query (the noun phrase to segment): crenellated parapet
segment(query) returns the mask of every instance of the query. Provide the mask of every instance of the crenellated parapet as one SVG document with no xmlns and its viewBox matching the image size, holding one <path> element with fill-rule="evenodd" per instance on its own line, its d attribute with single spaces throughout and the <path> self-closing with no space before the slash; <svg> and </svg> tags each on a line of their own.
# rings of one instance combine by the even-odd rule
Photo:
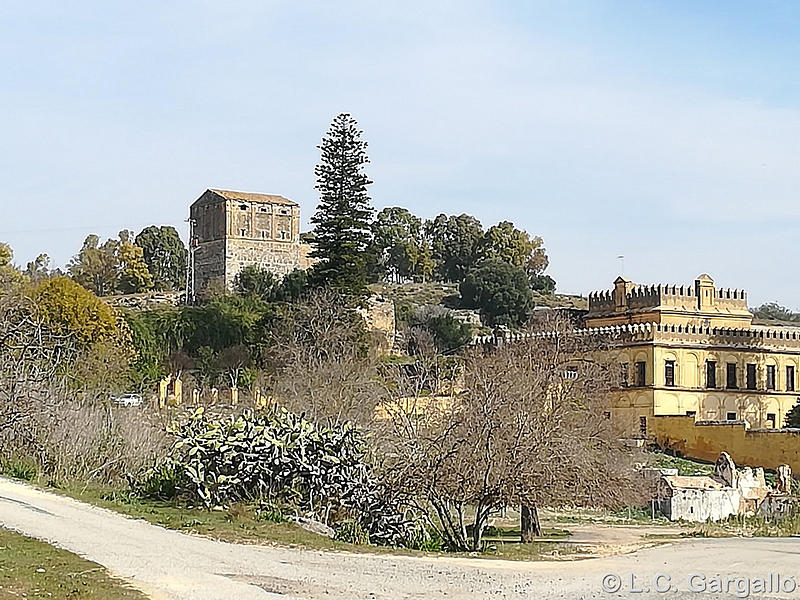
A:
<svg viewBox="0 0 800 600">
<path fill-rule="evenodd" d="M 589 294 L 589 314 L 612 312 L 622 307 L 628 310 L 667 307 L 689 308 L 699 310 L 698 286 L 657 284 L 659 285 L 632 285 L 625 292 L 624 298 L 620 298 L 616 290 L 595 291 Z M 720 309 L 748 310 L 747 297 L 746 291 L 741 289 L 721 288 L 713 287 L 709 290 L 712 295 L 708 306 Z"/>
<path fill-rule="evenodd" d="M 645 342 L 693 344 L 693 345 L 722 346 L 784 350 L 800 350 L 800 329 L 772 328 L 745 328 L 707 327 L 691 325 L 651 323 L 636 323 L 574 330 L 572 334 L 597 337 L 607 342 L 634 343 Z M 471 343 L 478 346 L 485 345 L 495 346 L 530 339 L 540 339 L 553 338 L 564 334 L 557 332 L 507 332 L 490 335 L 476 336 Z"/>
<path fill-rule="evenodd" d="M 674 285 L 668 284 L 638 285 L 622 277 L 617 278 L 614 283 L 614 289 L 594 292 L 589 295 L 589 311 L 585 317 L 587 328 L 638 322 L 675 323 L 681 322 L 699 325 L 749 327 L 753 317 L 747 306 L 747 295 L 745 290 L 715 287 L 712 277 L 704 274 L 695 279 L 694 285 Z"/>
</svg>

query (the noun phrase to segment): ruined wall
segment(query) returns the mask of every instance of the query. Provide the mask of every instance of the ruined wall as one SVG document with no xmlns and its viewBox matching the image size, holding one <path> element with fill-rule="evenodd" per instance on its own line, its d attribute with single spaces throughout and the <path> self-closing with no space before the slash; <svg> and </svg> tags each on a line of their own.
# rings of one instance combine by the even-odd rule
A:
<svg viewBox="0 0 800 600">
<path fill-rule="evenodd" d="M 672 490 L 672 497 L 662 499 L 660 508 L 662 512 L 671 521 L 681 520 L 693 522 L 718 521 L 739 513 L 741 495 L 738 490 L 730 488 L 716 490 L 682 489 Z"/>
<path fill-rule="evenodd" d="M 725 450 L 737 464 L 776 470 L 780 464 L 788 464 L 794 473 L 800 469 L 800 430 L 747 430 L 744 422 L 695 422 L 693 417 L 681 416 L 656 416 L 649 420 L 649 430 L 651 435 L 659 446 L 679 452 L 686 456 L 712 462 Z"/>
<path fill-rule="evenodd" d="M 391 350 L 393 346 L 396 332 L 395 313 L 395 309 L 394 302 L 390 299 L 375 295 L 371 295 L 367 301 L 367 306 L 359 311 L 365 321 L 367 329 L 376 340 L 378 345 L 379 351 L 384 354 L 388 354 Z"/>
</svg>

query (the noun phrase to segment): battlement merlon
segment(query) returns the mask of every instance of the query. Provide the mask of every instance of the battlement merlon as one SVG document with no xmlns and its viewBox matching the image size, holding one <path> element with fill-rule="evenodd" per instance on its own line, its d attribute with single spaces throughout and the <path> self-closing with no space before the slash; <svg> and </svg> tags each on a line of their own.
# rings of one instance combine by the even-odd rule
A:
<svg viewBox="0 0 800 600">
<path fill-rule="evenodd" d="M 626 322 L 661 321 L 655 314 L 670 315 L 678 319 L 693 319 L 701 321 L 708 319 L 725 318 L 748 326 L 753 319 L 747 304 L 747 295 L 745 290 L 715 287 L 713 279 L 706 274 L 701 274 L 692 285 L 672 285 L 668 284 L 648 285 L 639 285 L 619 276 L 614 283 L 614 289 L 594 292 L 589 295 L 589 311 L 587 318 L 591 327 L 592 319 L 617 317 L 613 321 L 619 323 Z"/>
</svg>

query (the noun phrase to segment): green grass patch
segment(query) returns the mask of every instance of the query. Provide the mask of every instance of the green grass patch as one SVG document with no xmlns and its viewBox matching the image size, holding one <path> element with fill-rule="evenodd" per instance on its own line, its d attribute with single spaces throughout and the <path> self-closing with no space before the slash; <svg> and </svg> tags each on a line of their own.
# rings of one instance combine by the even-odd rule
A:
<svg viewBox="0 0 800 600">
<path fill-rule="evenodd" d="M 146 600 L 147 596 L 129 587 L 125 583 L 110 576 L 100 565 L 83 559 L 69 552 L 55 548 L 47 544 L 0 528 L 0 598 L 44 598 L 69 600 L 80 599 L 93 600 Z"/>
<path fill-rule="evenodd" d="M 227 542 L 295 547 L 314 550 L 344 551 L 362 553 L 390 553 L 417 556 L 443 555 L 440 544 L 436 539 L 416 549 L 366 545 L 360 536 L 339 534 L 343 539 L 333 539 L 307 531 L 290 520 L 290 515 L 273 506 L 259 506 L 252 503 L 237 503 L 226 509 L 213 510 L 166 501 L 143 500 L 127 491 L 114 490 L 104 486 L 63 483 L 56 487 L 47 487 L 51 491 L 170 529 L 209 537 Z M 545 529 L 543 538 L 531 544 L 519 543 L 519 528 L 494 529 L 495 538 L 488 536 L 483 553 L 453 553 L 449 555 L 520 560 L 540 560 L 579 553 L 577 546 L 549 540 L 566 539 L 571 533 L 565 529 Z"/>
<path fill-rule="evenodd" d="M 715 466 L 712 464 L 698 460 L 675 456 L 661 452 L 654 452 L 650 454 L 653 459 L 653 466 L 659 468 L 678 469 L 678 475 L 685 476 L 705 475 L 709 476 L 713 475 Z"/>
</svg>

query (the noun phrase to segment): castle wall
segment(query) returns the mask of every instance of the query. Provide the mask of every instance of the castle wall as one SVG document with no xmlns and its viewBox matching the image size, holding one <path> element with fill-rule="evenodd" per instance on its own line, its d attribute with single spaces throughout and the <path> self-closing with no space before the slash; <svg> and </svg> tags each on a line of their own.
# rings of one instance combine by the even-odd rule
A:
<svg viewBox="0 0 800 600">
<path fill-rule="evenodd" d="M 736 464 L 775 470 L 780 464 L 788 464 L 795 473 L 800 467 L 800 430 L 748 430 L 743 422 L 695 422 L 692 417 L 680 416 L 657 416 L 651 420 L 650 430 L 654 439 L 661 447 L 675 451 L 692 458 L 714 462 L 722 451 L 728 452 Z"/>
<path fill-rule="evenodd" d="M 202 296 L 205 291 L 214 286 L 215 282 L 222 285 L 225 281 L 225 262 L 223 258 L 225 255 L 225 238 L 203 243 L 196 246 L 193 252 L 194 272 L 195 279 L 194 284 L 195 291 L 198 295 Z"/>
<path fill-rule="evenodd" d="M 298 245 L 274 241 L 266 241 L 235 238 L 229 238 L 225 255 L 225 284 L 230 288 L 236 275 L 247 266 L 258 265 L 282 277 L 300 266 L 300 250 Z"/>
</svg>

